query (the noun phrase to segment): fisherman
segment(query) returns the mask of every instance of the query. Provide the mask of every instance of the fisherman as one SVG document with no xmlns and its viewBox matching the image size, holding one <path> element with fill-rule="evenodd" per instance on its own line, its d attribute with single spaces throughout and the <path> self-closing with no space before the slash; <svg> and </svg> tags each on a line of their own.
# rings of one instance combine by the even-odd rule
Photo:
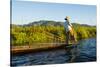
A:
<svg viewBox="0 0 100 67">
<path fill-rule="evenodd" d="M 69 18 L 70 17 L 66 16 L 64 24 L 65 29 L 66 33 L 66 43 L 69 44 L 69 40 L 74 42 L 75 44 L 77 42 L 76 37 L 74 31 L 74 30 L 71 23 L 69 22 Z"/>
</svg>

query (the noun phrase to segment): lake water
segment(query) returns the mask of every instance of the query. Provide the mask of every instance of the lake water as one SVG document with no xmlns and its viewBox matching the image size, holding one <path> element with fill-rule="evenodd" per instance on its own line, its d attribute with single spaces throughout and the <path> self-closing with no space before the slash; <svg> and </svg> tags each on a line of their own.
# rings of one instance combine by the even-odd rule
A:
<svg viewBox="0 0 100 67">
<path fill-rule="evenodd" d="M 32 53 L 20 55 L 16 55 L 15 57 L 15 55 L 11 57 L 11 65 L 13 66 L 17 66 L 32 65 L 36 65 L 51 64 L 57 64 L 66 63 L 81 62 L 85 62 L 96 61 L 96 40 L 95 38 L 92 38 L 88 39 L 80 40 L 78 45 L 76 47 L 63 49 L 59 49 L 47 51 L 40 52 L 36 53 Z"/>
</svg>

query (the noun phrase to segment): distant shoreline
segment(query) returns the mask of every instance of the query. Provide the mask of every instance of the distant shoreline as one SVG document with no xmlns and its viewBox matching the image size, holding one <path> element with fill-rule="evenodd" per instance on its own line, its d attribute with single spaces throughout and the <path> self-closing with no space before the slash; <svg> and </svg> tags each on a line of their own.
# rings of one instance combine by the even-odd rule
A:
<svg viewBox="0 0 100 67">
<path fill-rule="evenodd" d="M 53 22 L 58 23 L 56 22 L 60 23 L 58 22 L 64 23 L 64 21 L 60 21 L 48 20 L 40 20 L 36 21 L 30 22 L 26 24 L 15 24 L 11 23 L 10 25 L 16 25 L 21 26 L 28 25 L 40 22 Z M 93 26 L 97 26 L 94 24 L 95 25 L 87 24 L 86 24 L 74 22 L 71 24 L 77 24 L 82 25 Z"/>
</svg>

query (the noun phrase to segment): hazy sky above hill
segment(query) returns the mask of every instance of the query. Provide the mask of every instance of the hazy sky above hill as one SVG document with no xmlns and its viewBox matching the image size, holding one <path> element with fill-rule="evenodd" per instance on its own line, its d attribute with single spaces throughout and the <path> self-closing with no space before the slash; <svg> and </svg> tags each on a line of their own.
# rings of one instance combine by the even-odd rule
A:
<svg viewBox="0 0 100 67">
<path fill-rule="evenodd" d="M 82 24 L 96 25 L 96 6 L 94 5 L 83 5 L 69 4 L 53 3 L 46 3 L 40 2 L 24 1 L 15 1 L 13 0 L 12 3 L 12 24 L 27 24 L 34 21 L 45 20 L 50 20 L 59 21 L 63 21 L 61 22 L 66 21 L 63 19 L 67 16 L 70 16 L 70 20 L 72 23 L 75 22 Z"/>
</svg>

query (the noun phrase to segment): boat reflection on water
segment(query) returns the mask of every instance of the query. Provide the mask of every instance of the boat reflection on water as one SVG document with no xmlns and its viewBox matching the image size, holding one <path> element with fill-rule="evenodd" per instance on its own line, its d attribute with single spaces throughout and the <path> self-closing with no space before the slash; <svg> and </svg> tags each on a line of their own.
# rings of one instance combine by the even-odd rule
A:
<svg viewBox="0 0 100 67">
<path fill-rule="evenodd" d="M 79 57 L 80 50 L 79 52 L 78 45 L 79 44 L 68 47 L 65 48 L 67 56 L 69 56 L 69 61 L 66 62 L 70 62 L 68 63 L 73 62 L 74 62 L 75 59 L 78 55 Z"/>
</svg>

